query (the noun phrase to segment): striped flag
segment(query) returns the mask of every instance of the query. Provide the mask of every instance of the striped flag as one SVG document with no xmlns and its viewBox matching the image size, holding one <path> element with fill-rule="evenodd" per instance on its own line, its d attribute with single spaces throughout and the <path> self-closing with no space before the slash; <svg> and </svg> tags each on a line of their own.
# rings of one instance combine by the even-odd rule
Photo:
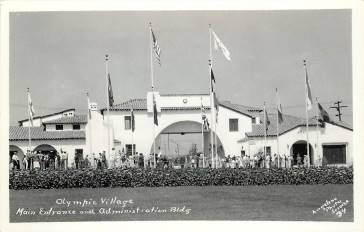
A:
<svg viewBox="0 0 364 232">
<path fill-rule="evenodd" d="M 114 102 L 112 87 L 111 82 L 110 74 L 108 74 L 108 89 L 109 105 L 110 107 L 113 106 Z"/>
<path fill-rule="evenodd" d="M 310 88 L 309 81 L 308 77 L 307 68 L 305 70 L 305 75 L 306 73 L 305 78 L 306 92 L 307 108 L 309 110 L 313 109 L 312 108 L 313 100 L 312 101 L 312 96 Z M 306 63 L 305 66 L 306 67 Z"/>
<path fill-rule="evenodd" d="M 33 118 L 35 114 L 34 108 L 32 102 L 29 90 L 29 87 L 27 92 L 28 98 L 28 112 L 30 120 L 31 125 L 33 126 Z"/>
<path fill-rule="evenodd" d="M 276 89 L 276 93 L 277 103 L 278 119 L 279 123 L 282 123 L 283 122 L 283 118 L 282 107 L 280 102 L 280 98 L 279 97 L 277 87 Z"/>
<path fill-rule="evenodd" d="M 214 40 L 214 46 L 215 50 L 216 50 L 220 49 L 225 57 L 226 59 L 230 61 L 231 59 L 229 50 L 228 50 L 216 34 L 212 29 L 212 32 Z"/>
<path fill-rule="evenodd" d="M 160 66 L 161 64 L 161 60 L 160 56 L 161 54 L 161 50 L 158 44 L 158 42 L 154 33 L 151 27 L 150 27 L 152 38 L 153 47 L 156 57 L 156 58 Z"/>
</svg>

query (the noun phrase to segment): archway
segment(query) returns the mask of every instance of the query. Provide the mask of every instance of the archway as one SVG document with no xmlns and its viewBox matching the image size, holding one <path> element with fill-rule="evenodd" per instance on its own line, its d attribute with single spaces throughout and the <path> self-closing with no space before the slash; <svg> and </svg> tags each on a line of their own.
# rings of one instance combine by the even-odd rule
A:
<svg viewBox="0 0 364 232">
<path fill-rule="evenodd" d="M 46 144 L 41 144 L 34 148 L 33 152 L 44 155 L 42 156 L 40 161 L 41 165 L 41 169 L 46 168 L 50 168 L 54 169 L 55 167 L 55 163 L 57 152 L 57 151 L 53 146 Z"/>
<path fill-rule="evenodd" d="M 290 154 L 293 157 L 294 161 L 294 165 L 297 165 L 297 161 L 298 155 L 301 156 L 301 161 L 303 164 L 303 156 L 307 154 L 307 142 L 304 140 L 299 140 L 301 141 L 297 141 L 291 145 Z M 310 160 L 310 165 L 312 165 L 314 164 L 314 160 L 313 158 L 314 156 L 313 151 L 314 153 L 313 148 L 311 144 L 309 144 Z"/>
<path fill-rule="evenodd" d="M 19 162 L 19 167 L 20 169 L 24 169 L 24 166 L 22 161 L 23 161 L 25 155 L 24 153 L 18 146 L 14 145 L 10 145 L 9 148 L 9 165 L 12 161 L 12 156 L 16 154 L 18 156 Z"/>
<path fill-rule="evenodd" d="M 155 153 L 161 155 L 164 159 L 173 160 L 173 164 L 189 164 L 190 167 L 194 162 L 196 166 L 208 166 L 209 162 L 211 162 L 211 139 L 209 130 L 203 130 L 201 123 L 194 121 L 180 121 L 171 124 L 164 128 L 155 138 Z M 225 157 L 225 152 L 223 144 L 216 134 L 217 153 L 219 158 L 221 159 Z M 154 153 L 153 143 L 150 149 L 150 154 Z M 215 138 L 215 133 L 213 133 L 213 138 Z M 215 144 L 214 149 L 215 151 Z"/>
</svg>

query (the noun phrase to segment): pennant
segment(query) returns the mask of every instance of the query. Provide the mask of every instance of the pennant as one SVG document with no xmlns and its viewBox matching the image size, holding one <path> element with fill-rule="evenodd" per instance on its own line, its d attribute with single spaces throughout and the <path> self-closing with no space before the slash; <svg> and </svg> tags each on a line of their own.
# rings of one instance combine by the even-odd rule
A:
<svg viewBox="0 0 364 232">
<path fill-rule="evenodd" d="M 218 117 L 219 107 L 219 103 L 216 92 L 213 93 L 214 106 L 216 110 L 216 113 L 215 118 L 217 124 L 218 121 Z"/>
<path fill-rule="evenodd" d="M 320 115 L 319 114 L 319 118 L 318 120 L 322 122 L 330 122 L 331 120 L 328 113 L 326 113 L 328 112 L 324 110 L 320 103 L 317 103 Z"/>
<path fill-rule="evenodd" d="M 306 75 L 305 79 L 306 89 L 306 95 L 307 105 L 307 109 L 310 110 L 312 109 L 312 98 L 309 82 L 308 78 L 307 69 L 306 70 Z"/>
<path fill-rule="evenodd" d="M 151 27 L 150 27 L 152 38 L 153 47 L 156 57 L 156 58 L 160 66 L 161 64 L 161 60 L 160 56 L 161 54 L 161 50 L 158 44 L 158 42 L 154 33 Z"/>
<path fill-rule="evenodd" d="M 224 55 L 226 59 L 230 61 L 231 59 L 229 50 L 228 50 L 216 34 L 212 29 L 212 33 L 214 38 L 214 46 L 215 50 L 216 50 L 220 49 L 223 54 Z"/>
<path fill-rule="evenodd" d="M 153 96 L 153 112 L 154 120 L 154 124 L 158 126 L 158 122 L 157 111 L 157 107 L 156 102 L 154 97 L 154 93 Z"/>
<path fill-rule="evenodd" d="M 135 119 L 133 107 L 131 107 L 131 129 L 133 133 L 135 129 Z"/>
<path fill-rule="evenodd" d="M 108 74 L 108 91 L 109 105 L 110 107 L 113 106 L 114 101 L 112 88 L 110 74 Z"/>
<path fill-rule="evenodd" d="M 35 114 L 34 108 L 32 102 L 29 90 L 29 87 L 28 90 L 28 112 L 30 120 L 31 125 L 33 126 L 33 118 Z"/>
<path fill-rule="evenodd" d="M 280 123 L 284 122 L 283 121 L 283 117 L 282 108 L 280 101 L 280 98 L 279 97 L 277 88 L 276 88 L 277 104 L 278 121 Z"/>
</svg>

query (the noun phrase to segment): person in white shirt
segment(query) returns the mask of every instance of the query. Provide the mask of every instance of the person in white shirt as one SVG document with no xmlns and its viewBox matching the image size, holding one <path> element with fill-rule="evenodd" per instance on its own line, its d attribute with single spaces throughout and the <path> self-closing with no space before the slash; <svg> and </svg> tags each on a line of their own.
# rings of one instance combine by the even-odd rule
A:
<svg viewBox="0 0 364 232">
<path fill-rule="evenodd" d="M 266 168 L 268 168 L 269 170 L 271 162 L 271 158 L 269 154 L 267 154 L 265 158 L 266 164 Z"/>
</svg>

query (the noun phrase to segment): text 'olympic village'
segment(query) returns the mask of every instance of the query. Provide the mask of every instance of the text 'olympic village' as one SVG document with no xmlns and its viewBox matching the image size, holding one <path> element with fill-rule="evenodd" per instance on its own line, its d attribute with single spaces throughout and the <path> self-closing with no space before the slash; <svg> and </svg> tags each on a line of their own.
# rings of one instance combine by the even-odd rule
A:
<svg viewBox="0 0 364 232">
<path fill-rule="evenodd" d="M 238 167 L 287 168 L 302 166 L 352 166 L 353 128 L 345 122 L 331 118 L 311 92 L 309 80 L 309 67 L 304 60 L 302 76 L 302 110 L 306 112 L 306 118 L 285 114 L 279 99 L 278 89 L 275 89 L 276 106 L 267 108 L 264 102 L 259 106 L 249 106 L 219 99 L 216 88 L 221 78 L 214 76 L 212 54 L 221 55 L 230 61 L 230 52 L 210 26 L 210 49 L 209 72 L 204 78 L 209 78 L 209 93 L 201 94 L 171 94 L 161 93 L 154 88 L 153 66 L 161 62 L 161 52 L 156 35 L 150 27 L 151 79 L 151 91 L 146 93 L 144 98 L 130 99 L 120 103 L 114 101 L 112 87 L 112 76 L 108 67 L 111 56 L 105 55 L 106 103 L 92 101 L 92 94 L 85 96 L 85 108 L 88 114 L 80 114 L 72 108 L 46 115 L 37 115 L 31 96 L 32 89 L 28 91 L 28 118 L 20 121 L 18 126 L 9 126 L 9 159 L 10 169 L 46 169 L 131 167 L 172 168 L 234 168 Z M 185 136 L 192 136 L 195 140 L 188 151 L 180 151 L 179 142 L 172 139 L 174 135 Z"/>
</svg>

